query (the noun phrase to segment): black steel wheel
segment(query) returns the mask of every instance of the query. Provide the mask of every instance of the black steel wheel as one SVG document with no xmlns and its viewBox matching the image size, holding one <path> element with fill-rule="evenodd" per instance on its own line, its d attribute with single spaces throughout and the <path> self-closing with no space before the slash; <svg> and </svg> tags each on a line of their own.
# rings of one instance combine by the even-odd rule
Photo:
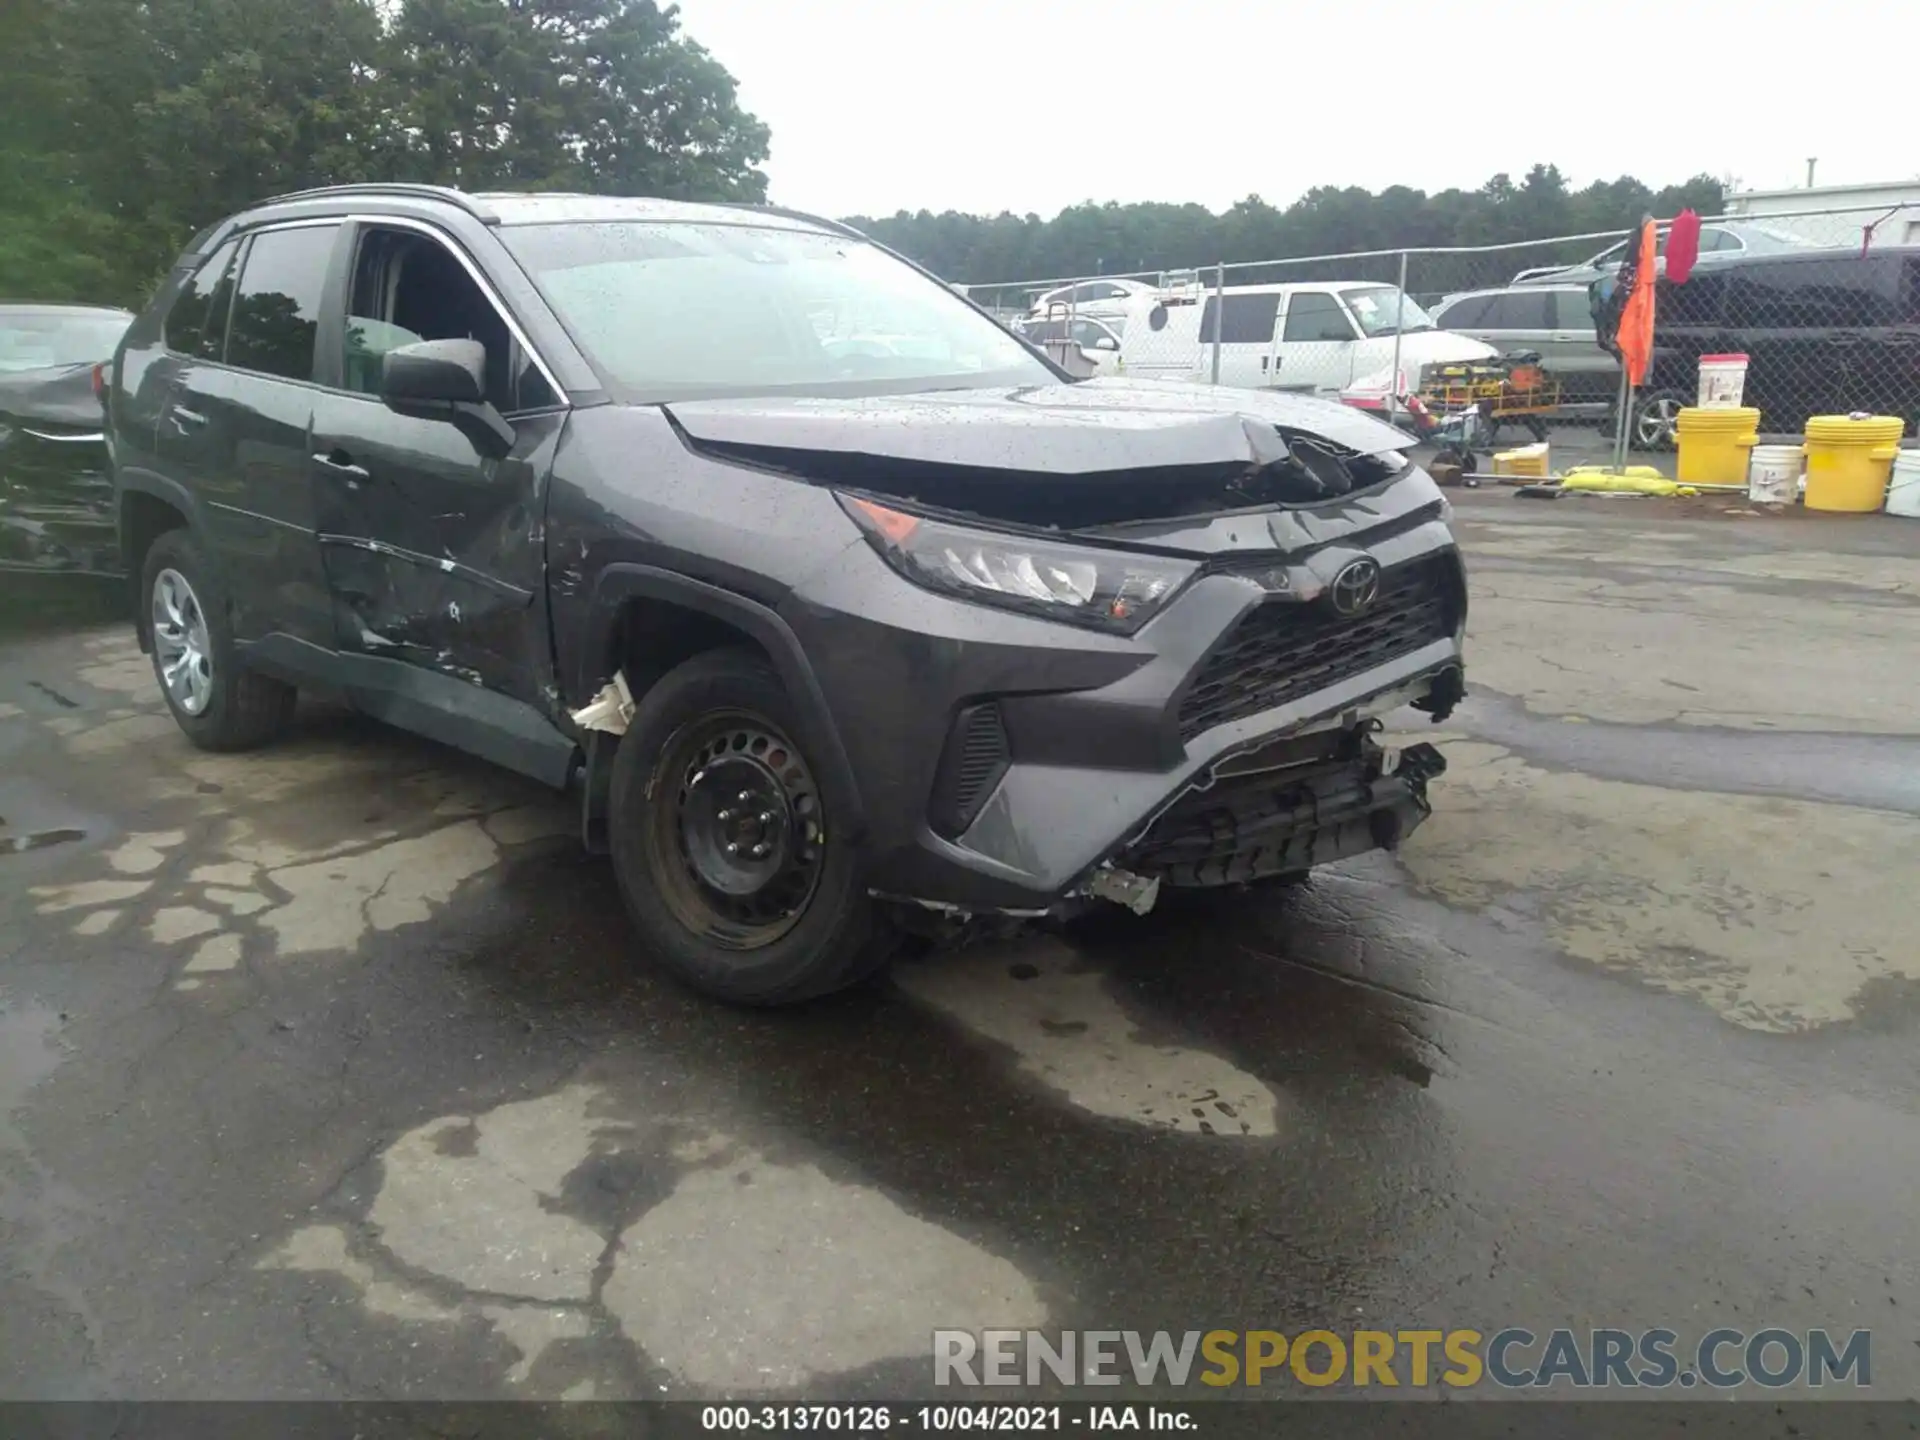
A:
<svg viewBox="0 0 1920 1440">
<path fill-rule="evenodd" d="M 644 950 L 667 969 L 702 992 L 735 1003 L 769 1005 L 795 1002 L 851 985 L 886 962 L 898 938 L 867 895 L 847 816 L 835 813 L 835 792 L 804 745 L 802 715 L 766 661 L 752 652 L 724 650 L 699 655 L 670 671 L 644 692 L 615 754 L 609 785 L 608 835 L 616 877 Z"/>
<path fill-rule="evenodd" d="M 790 932 L 817 893 L 825 850 L 824 816 L 817 786 L 796 745 L 766 716 L 743 712 L 716 712 L 685 726 L 673 736 L 655 768 L 661 782 L 647 828 L 648 859 L 662 880 L 662 898 L 686 928 L 728 949 L 758 950 Z"/>
</svg>

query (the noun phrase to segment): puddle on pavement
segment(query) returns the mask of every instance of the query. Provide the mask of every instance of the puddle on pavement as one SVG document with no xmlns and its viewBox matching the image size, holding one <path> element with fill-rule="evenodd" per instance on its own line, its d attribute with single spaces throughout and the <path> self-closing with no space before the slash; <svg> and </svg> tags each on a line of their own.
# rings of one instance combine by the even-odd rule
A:
<svg viewBox="0 0 1920 1440">
<path fill-rule="evenodd" d="M 321 1221 L 296 1230 L 254 1262 L 257 1270 L 301 1273 L 340 1282 L 371 1315 L 407 1323 L 489 1326 L 519 1354 L 505 1378 L 528 1394 L 562 1394 L 592 1378 L 590 1358 L 568 1358 L 566 1344 L 613 1332 L 680 1382 L 733 1392 L 777 1389 L 919 1353 L 933 1327 L 1037 1326 L 1049 1317 L 1034 1285 L 1010 1261 L 907 1210 L 879 1189 L 786 1155 L 772 1157 L 725 1133 L 651 1112 L 631 1095 L 594 1085 L 574 1085 L 472 1114 L 447 1115 L 409 1130 L 380 1153 L 378 1186 L 361 1227 Z"/>
<path fill-rule="evenodd" d="M 1855 1019 L 1866 987 L 1914 977 L 1907 879 L 1920 865 L 1920 836 L 1909 817 L 1880 810 L 1759 796 L 1655 788 L 1543 767 L 1477 739 L 1449 745 L 1450 770 L 1435 786 L 1435 815 L 1407 841 L 1399 858 L 1419 887 L 1457 909 L 1482 910 L 1516 896 L 1532 898 L 1547 936 L 1563 954 L 1702 1001 L 1724 1019 L 1751 1030 L 1791 1034 Z"/>
<path fill-rule="evenodd" d="M 895 978 L 902 989 L 976 1033 L 1013 1051 L 1022 1070 L 1081 1110 L 1135 1124 L 1211 1136 L 1266 1137 L 1277 1133 L 1278 1100 L 1265 1084 L 1218 1055 L 1188 1046 L 1145 1039 L 1107 986 L 1106 978 L 1057 939 L 1036 935 L 1013 946 L 994 946 L 931 957 L 924 963 L 899 967 Z"/>
<path fill-rule="evenodd" d="M 1920 814 L 1920 736 L 1732 730 L 1692 724 L 1652 725 L 1534 714 L 1518 700 L 1476 685 L 1473 696 L 1454 717 L 1453 726 L 1479 740 L 1502 745 L 1547 768 L 1568 768 L 1598 778 L 1683 790 L 1774 796 Z M 1410 728 L 1413 717 L 1396 716 Z"/>
</svg>

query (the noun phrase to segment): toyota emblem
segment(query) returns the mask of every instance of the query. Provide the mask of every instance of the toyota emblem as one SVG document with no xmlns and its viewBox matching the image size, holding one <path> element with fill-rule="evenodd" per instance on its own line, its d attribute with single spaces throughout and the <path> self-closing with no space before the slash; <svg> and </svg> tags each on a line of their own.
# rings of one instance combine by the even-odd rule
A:
<svg viewBox="0 0 1920 1440">
<path fill-rule="evenodd" d="M 1371 558 L 1361 558 L 1351 562 L 1337 573 L 1328 589 L 1329 602 L 1336 613 L 1347 618 L 1357 617 L 1372 607 L 1379 597 L 1381 586 L 1381 572 L 1379 564 Z"/>
</svg>

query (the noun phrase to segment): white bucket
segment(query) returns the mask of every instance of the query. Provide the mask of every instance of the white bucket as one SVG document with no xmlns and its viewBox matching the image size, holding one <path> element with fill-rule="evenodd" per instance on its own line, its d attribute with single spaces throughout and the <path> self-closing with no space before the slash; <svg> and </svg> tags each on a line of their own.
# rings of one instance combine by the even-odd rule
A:
<svg viewBox="0 0 1920 1440">
<path fill-rule="evenodd" d="M 1792 504 L 1797 500 L 1798 483 L 1803 467 L 1803 447 L 1798 445 L 1767 445 L 1754 447 L 1751 453 L 1748 486 L 1749 499 L 1757 503 Z"/>
<path fill-rule="evenodd" d="M 1903 449 L 1898 452 L 1893 464 L 1885 508 L 1887 513 L 1920 519 L 1920 450 Z"/>
<path fill-rule="evenodd" d="M 1749 357 L 1745 354 L 1715 354 L 1702 356 L 1699 363 L 1698 394 L 1698 408 L 1721 409 L 1741 407 Z"/>
</svg>

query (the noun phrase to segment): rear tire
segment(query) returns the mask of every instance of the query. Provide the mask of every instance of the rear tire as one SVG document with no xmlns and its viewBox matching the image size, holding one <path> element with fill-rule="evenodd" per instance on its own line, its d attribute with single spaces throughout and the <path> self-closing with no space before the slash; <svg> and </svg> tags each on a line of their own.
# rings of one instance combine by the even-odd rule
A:
<svg viewBox="0 0 1920 1440">
<path fill-rule="evenodd" d="M 1663 452 L 1675 449 L 1677 416 L 1680 410 L 1688 406 L 1691 399 L 1679 391 L 1671 389 L 1656 389 L 1638 397 L 1633 403 L 1629 440 L 1632 449 L 1644 452 Z"/>
<path fill-rule="evenodd" d="M 149 548 L 143 563 L 141 592 L 151 641 L 151 658 L 161 693 L 177 724 L 196 747 L 213 752 L 243 751 L 263 745 L 282 733 L 291 718 L 298 697 L 294 687 L 242 668 L 232 638 L 225 594 L 190 533 L 178 528 L 161 534 Z"/>
<path fill-rule="evenodd" d="M 850 986 L 880 968 L 891 956 L 897 939 L 866 893 L 846 824 L 817 782 L 818 768 L 796 740 L 798 712 L 773 671 L 750 651 L 726 650 L 701 654 L 675 668 L 646 691 L 616 752 L 610 777 L 608 830 L 613 867 L 627 909 L 644 946 L 668 971 L 698 991 L 729 1003 L 766 1006 L 794 1003 Z"/>
</svg>

